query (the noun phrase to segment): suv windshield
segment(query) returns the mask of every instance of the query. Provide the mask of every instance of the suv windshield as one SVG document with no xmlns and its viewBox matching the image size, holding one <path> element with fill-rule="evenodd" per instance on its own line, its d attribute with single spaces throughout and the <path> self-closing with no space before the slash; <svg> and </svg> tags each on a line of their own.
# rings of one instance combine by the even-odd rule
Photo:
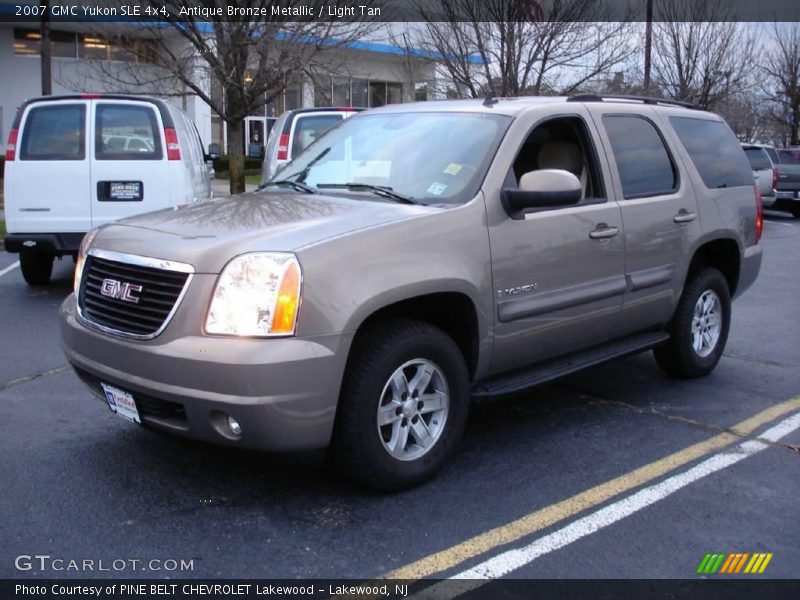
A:
<svg viewBox="0 0 800 600">
<path fill-rule="evenodd" d="M 366 114 L 350 118 L 312 144 L 276 176 L 281 180 L 293 181 L 316 187 L 327 193 L 375 192 L 379 187 L 420 203 L 432 204 L 447 203 L 460 204 L 473 198 L 511 119 L 507 116 L 466 113 L 439 113 L 419 112 Z"/>
</svg>

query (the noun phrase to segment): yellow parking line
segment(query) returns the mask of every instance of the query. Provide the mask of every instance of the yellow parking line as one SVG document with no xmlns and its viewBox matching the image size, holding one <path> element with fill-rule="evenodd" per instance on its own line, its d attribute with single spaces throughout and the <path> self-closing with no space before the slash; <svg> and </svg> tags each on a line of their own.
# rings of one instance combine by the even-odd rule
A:
<svg viewBox="0 0 800 600">
<path fill-rule="evenodd" d="M 739 436 L 749 436 L 759 427 L 800 407 L 800 395 L 764 410 L 730 428 L 734 433 L 721 433 L 705 441 L 693 445 L 566 499 L 533 512 L 506 524 L 484 532 L 439 552 L 427 556 L 383 575 L 383 579 L 417 580 L 439 573 L 501 546 L 511 543 L 604 502 L 615 496 L 652 481 L 667 473 L 739 440 Z"/>
</svg>

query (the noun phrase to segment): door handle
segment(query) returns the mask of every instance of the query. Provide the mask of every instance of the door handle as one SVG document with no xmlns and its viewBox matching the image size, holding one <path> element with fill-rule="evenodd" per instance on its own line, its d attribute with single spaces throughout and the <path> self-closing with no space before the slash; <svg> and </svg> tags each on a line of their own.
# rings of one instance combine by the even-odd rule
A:
<svg viewBox="0 0 800 600">
<path fill-rule="evenodd" d="M 685 224 L 694 221 L 697 217 L 697 213 L 690 213 L 684 209 L 681 209 L 673 218 L 673 222 L 680 224 Z"/>
<path fill-rule="evenodd" d="M 619 228 L 611 226 L 609 226 L 605 223 L 601 223 L 596 226 L 597 227 L 588 234 L 591 239 L 606 239 L 614 237 L 619 234 Z"/>
</svg>

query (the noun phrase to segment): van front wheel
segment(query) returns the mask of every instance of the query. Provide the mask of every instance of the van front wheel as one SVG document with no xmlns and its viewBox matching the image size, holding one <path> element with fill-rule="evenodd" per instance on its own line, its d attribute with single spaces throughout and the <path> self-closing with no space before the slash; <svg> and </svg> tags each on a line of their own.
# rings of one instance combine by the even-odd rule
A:
<svg viewBox="0 0 800 600">
<path fill-rule="evenodd" d="M 53 267 L 54 257 L 51 255 L 33 252 L 22 252 L 20 255 L 20 265 L 23 277 L 27 283 L 32 286 L 47 285 L 50 281 Z"/>
</svg>

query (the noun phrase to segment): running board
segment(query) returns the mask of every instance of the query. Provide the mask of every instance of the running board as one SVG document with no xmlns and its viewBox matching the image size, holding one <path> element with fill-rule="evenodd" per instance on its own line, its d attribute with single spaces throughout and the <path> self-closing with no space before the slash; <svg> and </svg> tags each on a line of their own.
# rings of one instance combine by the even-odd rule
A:
<svg viewBox="0 0 800 600">
<path fill-rule="evenodd" d="M 648 332 L 620 340 L 604 346 L 567 355 L 563 357 L 541 363 L 532 368 L 514 371 L 496 376 L 475 384 L 472 390 L 473 397 L 478 398 L 509 394 L 542 384 L 583 369 L 603 363 L 610 360 L 623 357 L 650 349 L 669 340 L 669 335 L 664 332 Z"/>
</svg>

